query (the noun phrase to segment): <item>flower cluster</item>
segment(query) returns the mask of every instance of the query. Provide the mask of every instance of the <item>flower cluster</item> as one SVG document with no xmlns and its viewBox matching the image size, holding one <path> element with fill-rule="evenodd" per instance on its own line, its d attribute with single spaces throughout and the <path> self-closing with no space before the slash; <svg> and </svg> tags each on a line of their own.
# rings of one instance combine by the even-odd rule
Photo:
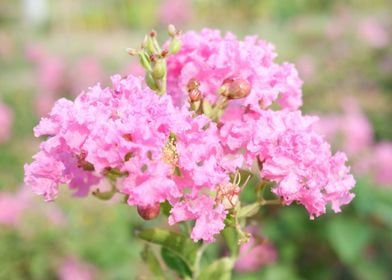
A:
<svg viewBox="0 0 392 280">
<path fill-rule="evenodd" d="M 328 203 L 336 213 L 340 210 L 340 206 L 349 203 L 354 196 L 349 192 L 355 182 L 345 165 L 346 157 L 341 153 L 332 155 L 329 144 L 311 128 L 316 117 L 303 116 L 298 109 L 302 105 L 301 82 L 294 66 L 288 63 L 278 64 L 273 61 L 276 56 L 272 45 L 255 37 L 247 37 L 241 42 L 231 34 L 221 37 L 219 31 L 206 29 L 199 33 L 189 32 L 181 35 L 171 28 L 172 44 L 171 49 L 161 51 L 155 44 L 156 34 L 152 33 L 144 44 L 149 51 L 128 50 L 130 53 L 139 55 L 147 72 L 146 80 L 131 75 L 123 79 L 118 75 L 112 76 L 112 88 L 91 87 L 72 101 L 60 99 L 47 117 L 42 119 L 34 132 L 37 137 L 47 136 L 31 164 L 25 166 L 25 183 L 48 201 L 56 199 L 60 184 L 67 184 L 79 196 L 87 195 L 99 182 L 108 181 L 113 189 L 105 193 L 96 188 L 92 193 L 107 200 L 117 193 L 123 195 L 129 205 L 135 205 L 143 218 L 150 219 L 158 216 L 161 203 L 169 203 L 171 208 L 168 220 L 170 225 L 189 220 L 195 221 L 191 236 L 193 240 L 213 241 L 215 235 L 224 228 L 227 215 L 238 210 L 239 180 L 234 179 L 242 168 L 253 172 L 252 166 L 258 163 L 257 177 L 274 184 L 272 191 L 286 204 L 297 202 L 304 205 L 311 217 L 324 214 Z M 271 110 L 273 104 L 279 105 L 280 110 Z M 181 42 L 181 50 L 175 55 L 180 44 L 177 40 Z"/>
<path fill-rule="evenodd" d="M 196 224 L 193 234 L 194 239 L 212 240 L 213 236 L 223 228 L 225 209 L 215 205 L 213 196 L 206 195 L 204 191 L 214 192 L 214 188 L 218 183 L 229 182 L 228 169 L 231 163 L 224 159 L 224 155 L 217 136 L 217 126 L 204 116 L 193 117 L 186 108 L 177 108 L 172 105 L 171 98 L 167 95 L 160 97 L 144 86 L 141 79 L 131 76 L 122 80 L 120 76 L 112 76 L 113 87 L 103 89 L 96 85 L 83 93 L 73 102 L 64 99 L 58 100 L 48 118 L 43 118 L 35 130 L 35 136 L 50 136 L 40 147 L 40 152 L 34 156 L 34 163 L 25 166 L 26 177 L 25 181 L 36 193 L 44 196 L 47 201 L 57 198 L 59 184 L 68 184 L 78 196 L 88 195 L 91 187 L 103 180 L 116 180 L 115 191 L 126 195 L 128 203 L 143 208 L 151 208 L 160 203 L 168 201 L 173 207 L 169 222 L 174 223 L 195 218 Z M 206 225 L 217 223 L 215 230 L 205 231 Z M 194 205 L 201 205 L 199 210 L 185 211 L 184 208 L 193 208 Z"/>
</svg>

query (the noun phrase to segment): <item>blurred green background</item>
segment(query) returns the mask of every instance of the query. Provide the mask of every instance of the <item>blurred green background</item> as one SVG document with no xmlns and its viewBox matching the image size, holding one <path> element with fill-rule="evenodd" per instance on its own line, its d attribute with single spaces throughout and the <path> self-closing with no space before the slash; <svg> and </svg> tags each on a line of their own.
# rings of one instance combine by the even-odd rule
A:
<svg viewBox="0 0 392 280">
<path fill-rule="evenodd" d="M 140 73 L 136 61 L 126 54 L 125 48 L 138 46 L 144 34 L 153 28 L 163 33 L 168 23 L 173 23 L 182 30 L 199 30 L 204 27 L 220 28 L 222 32 L 231 31 L 240 37 L 254 34 L 273 43 L 277 50 L 279 62 L 288 61 L 295 63 L 304 82 L 304 112 L 321 115 L 320 130 L 332 141 L 335 149 L 347 150 L 357 181 L 355 200 L 338 215 L 327 214 L 311 222 L 302 207 L 266 208 L 256 217 L 264 234 L 277 250 L 277 261 L 251 273 L 235 273 L 235 279 L 392 279 L 392 85 L 392 36 L 391 0 L 312 1 L 300 0 L 242 0 L 189 1 L 183 0 L 106 1 L 100 0 L 68 1 L 38 0 L 4 1 L 0 3 L 0 279 L 136 279 L 150 279 L 139 257 L 143 244 L 134 237 L 134 232 L 145 225 L 134 209 L 123 204 L 105 203 L 94 198 L 76 199 L 64 188 L 57 202 L 48 204 L 23 188 L 23 166 L 38 149 L 38 140 L 33 137 L 33 128 L 48 111 L 55 100 L 64 96 L 73 99 L 82 89 L 99 82 L 104 85 L 108 84 L 111 74 Z M 223 251 L 218 242 L 208 253 L 212 257 Z M 165 224 L 164 218 L 153 223 Z"/>
</svg>

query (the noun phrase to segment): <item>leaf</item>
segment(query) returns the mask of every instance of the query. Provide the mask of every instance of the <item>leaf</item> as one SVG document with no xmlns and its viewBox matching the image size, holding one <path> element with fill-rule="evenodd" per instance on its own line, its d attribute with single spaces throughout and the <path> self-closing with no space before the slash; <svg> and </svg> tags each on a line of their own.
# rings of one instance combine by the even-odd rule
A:
<svg viewBox="0 0 392 280">
<path fill-rule="evenodd" d="M 166 247 L 170 249 L 179 255 L 189 264 L 193 264 L 195 260 L 197 251 L 199 247 L 199 245 L 188 238 L 184 236 L 177 233 L 166 230 L 160 229 L 145 229 L 138 233 L 138 237 L 146 241 Z"/>
<path fill-rule="evenodd" d="M 141 252 L 141 256 L 144 262 L 148 264 L 149 269 L 157 279 L 161 280 L 165 279 L 163 270 L 156 255 L 155 254 L 152 250 L 150 246 L 151 245 L 146 244 L 143 251 Z"/>
<path fill-rule="evenodd" d="M 177 254 L 173 251 L 163 246 L 161 249 L 161 254 L 162 258 L 168 267 L 177 272 L 181 277 L 187 276 L 192 277 L 192 271 L 187 263 Z"/>
<path fill-rule="evenodd" d="M 239 246 L 238 245 L 238 235 L 237 230 L 233 227 L 225 227 L 225 228 L 222 232 L 222 234 L 225 240 L 230 252 L 232 256 L 236 256 L 238 253 Z"/>
<path fill-rule="evenodd" d="M 238 218 L 250 217 L 254 215 L 258 212 L 260 208 L 260 204 L 257 202 L 255 203 L 253 203 L 240 208 L 237 215 Z"/>
<path fill-rule="evenodd" d="M 166 201 L 162 203 L 161 204 L 161 211 L 167 218 L 170 214 L 170 211 L 172 207 L 169 203 L 170 202 Z"/>
<path fill-rule="evenodd" d="M 355 263 L 361 255 L 361 253 L 364 247 L 371 238 L 371 232 L 367 225 L 363 224 L 358 221 L 342 217 L 336 217 L 335 219 L 330 221 L 327 225 L 327 236 L 333 248 L 342 261 L 346 263 L 351 264 Z"/>
<path fill-rule="evenodd" d="M 230 280 L 231 278 L 231 273 L 234 263 L 234 262 L 231 258 L 225 257 L 214 262 L 204 270 L 201 273 L 197 279 L 200 280 Z"/>
</svg>

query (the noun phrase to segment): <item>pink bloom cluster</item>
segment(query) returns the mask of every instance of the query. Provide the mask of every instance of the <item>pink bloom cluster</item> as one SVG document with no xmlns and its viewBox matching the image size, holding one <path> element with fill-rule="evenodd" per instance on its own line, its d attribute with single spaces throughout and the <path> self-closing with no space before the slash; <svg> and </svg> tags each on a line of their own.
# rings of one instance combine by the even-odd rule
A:
<svg viewBox="0 0 392 280">
<path fill-rule="evenodd" d="M 80 196 L 88 195 L 89 189 L 114 172 L 120 174 L 117 184 L 118 191 L 128 196 L 128 204 L 147 208 L 167 200 L 173 207 L 169 220 L 171 224 L 181 221 L 193 219 L 197 221 L 191 236 L 196 240 L 203 239 L 209 241 L 224 227 L 225 209 L 215 203 L 214 198 L 206 194 L 214 192 L 216 184 L 229 182 L 228 168 L 234 169 L 225 158 L 217 136 L 217 126 L 204 116 L 194 118 L 186 108 L 177 108 L 172 105 L 171 98 L 167 95 L 160 97 L 143 85 L 141 79 L 130 76 L 124 80 L 119 76 L 113 76 L 113 88 L 102 88 L 96 86 L 83 93 L 73 102 L 63 99 L 58 100 L 48 118 L 43 118 L 35 130 L 35 136 L 51 136 L 40 145 L 40 152 L 34 156 L 34 163 L 25 166 L 26 182 L 36 193 L 44 196 L 47 201 L 57 198 L 59 184 L 67 184 Z M 181 172 L 180 176 L 173 175 L 177 169 Z M 200 210 L 193 209 L 195 205 L 200 205 Z M 207 227 L 215 224 L 214 229 Z"/>
<path fill-rule="evenodd" d="M 329 144 L 318 134 L 313 131 L 312 125 L 316 122 L 317 118 L 301 115 L 300 111 L 295 111 L 302 103 L 301 87 L 302 83 L 294 66 L 287 63 L 280 65 L 273 62 L 276 55 L 272 45 L 253 37 L 248 37 L 243 41 L 239 41 L 231 34 L 221 37 L 219 31 L 204 29 L 201 33 L 189 32 L 182 35 L 183 45 L 180 53 L 170 58 L 168 63 L 169 75 L 168 82 L 171 94 L 178 103 L 184 102 L 187 95 L 187 85 L 190 79 L 196 79 L 200 84 L 200 89 L 205 99 L 212 103 L 216 102 L 218 98 L 217 92 L 227 78 L 233 77 L 248 81 L 252 89 L 248 97 L 230 102 L 219 122 L 221 144 L 227 154 L 238 155 L 245 154 L 245 167 L 250 168 L 255 159 L 262 162 L 261 177 L 276 184 L 272 191 L 282 198 L 286 205 L 295 201 L 304 205 L 312 217 L 325 213 L 327 204 L 331 204 L 334 211 L 339 212 L 341 206 L 350 202 L 354 195 L 349 192 L 356 182 L 345 165 L 347 158 L 343 153 L 331 154 Z M 266 109 L 276 101 L 283 109 L 276 111 Z"/>
<path fill-rule="evenodd" d="M 302 105 L 302 92 L 301 87 L 302 83 L 293 64 L 285 63 L 281 65 L 273 62 L 277 55 L 272 44 L 259 39 L 255 36 L 246 37 L 243 41 L 239 41 L 232 33 L 228 33 L 223 38 L 218 30 L 204 29 L 200 33 L 188 32 L 180 36 L 183 43 L 180 53 L 168 58 L 168 89 L 177 104 L 183 102 L 187 96 L 186 86 L 190 79 L 197 79 L 200 83 L 200 89 L 205 99 L 212 103 L 217 102 L 217 92 L 225 80 L 229 78 L 248 80 L 252 89 L 249 95 L 241 101 L 241 106 L 248 106 L 254 110 L 259 111 L 268 107 L 275 101 L 284 108 L 296 109 Z"/>
<path fill-rule="evenodd" d="M 65 99 L 59 99 L 47 118 L 43 118 L 35 130 L 35 136 L 49 136 L 41 145 L 31 164 L 25 166 L 25 182 L 48 201 L 56 199 L 60 184 L 67 184 L 79 197 L 88 194 L 91 188 L 104 180 L 115 181 L 115 190 L 127 197 L 128 204 L 136 206 L 143 217 L 152 217 L 160 203 L 167 201 L 172 206 L 168 222 L 172 224 L 193 219 L 195 224 L 191 234 L 193 240 L 214 241 L 214 235 L 224 229 L 224 221 L 231 203 L 235 203 L 238 193 L 225 197 L 222 191 L 237 192 L 239 188 L 233 185 L 229 178 L 240 168 L 250 169 L 255 162 L 259 162 L 261 179 L 276 183 L 272 190 L 286 204 L 297 202 L 303 204 L 312 218 L 325 213 L 327 204 L 331 204 L 334 211 L 339 212 L 341 206 L 350 202 L 354 195 L 349 192 L 355 183 L 345 164 L 346 158 L 342 153 L 332 154 L 328 143 L 311 128 L 316 118 L 302 115 L 298 109 L 302 103 L 301 94 L 302 83 L 294 66 L 287 63 L 280 65 L 274 62 L 276 55 L 272 45 L 253 37 L 248 37 L 239 42 L 231 33 L 221 38 L 219 31 L 204 29 L 201 33 L 189 32 L 181 35 L 182 49 L 177 55 L 169 56 L 167 67 L 167 94 L 160 96 L 146 87 L 142 79 L 131 76 L 123 79 L 118 75 L 112 77 L 113 88 L 102 88 L 98 85 L 81 94 L 72 102 Z M 202 97 L 202 103 L 209 102 L 215 111 L 223 110 L 218 120 L 207 114 L 198 114 L 189 110 L 188 96 L 191 84 Z M 281 109 L 274 111 L 268 107 L 277 103 Z M 223 98 L 222 87 L 228 95 Z"/>
</svg>

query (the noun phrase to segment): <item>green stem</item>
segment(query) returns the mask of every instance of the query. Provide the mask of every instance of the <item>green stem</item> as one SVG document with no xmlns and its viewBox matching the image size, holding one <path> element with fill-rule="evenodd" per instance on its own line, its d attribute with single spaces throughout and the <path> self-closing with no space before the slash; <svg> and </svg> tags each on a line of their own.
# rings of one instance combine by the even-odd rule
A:
<svg viewBox="0 0 392 280">
<path fill-rule="evenodd" d="M 203 243 L 201 247 L 198 250 L 196 254 L 196 256 L 193 269 L 193 275 L 192 279 L 195 280 L 197 279 L 200 274 L 200 264 L 202 256 L 208 245 L 207 243 Z"/>
<path fill-rule="evenodd" d="M 261 206 L 268 205 L 281 205 L 282 203 L 282 202 L 281 198 L 277 198 L 279 199 L 269 200 L 262 199 L 259 201 L 259 205 Z"/>
</svg>

